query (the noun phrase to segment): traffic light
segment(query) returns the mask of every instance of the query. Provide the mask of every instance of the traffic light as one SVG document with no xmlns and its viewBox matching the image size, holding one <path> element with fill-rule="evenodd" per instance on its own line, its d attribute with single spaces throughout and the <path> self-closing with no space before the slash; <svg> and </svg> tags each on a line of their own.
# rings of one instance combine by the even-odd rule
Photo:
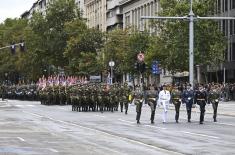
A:
<svg viewBox="0 0 235 155">
<path fill-rule="evenodd" d="M 138 71 L 142 73 L 144 73 L 146 70 L 146 64 L 143 62 L 136 62 L 134 68 Z"/>
<path fill-rule="evenodd" d="M 20 44 L 20 50 L 21 52 L 25 52 L 25 44 L 26 43 L 22 42 Z"/>
<path fill-rule="evenodd" d="M 143 62 L 139 64 L 139 71 L 142 73 L 144 73 L 146 69 L 146 64 Z"/>
<path fill-rule="evenodd" d="M 135 62 L 134 66 L 135 64 L 134 68 L 137 70 L 139 70 L 139 64 L 140 63 L 136 62 Z"/>
<path fill-rule="evenodd" d="M 16 51 L 14 50 L 16 50 L 15 47 L 15 43 L 13 43 L 10 47 L 12 55 L 13 53 L 14 55 Z"/>
</svg>

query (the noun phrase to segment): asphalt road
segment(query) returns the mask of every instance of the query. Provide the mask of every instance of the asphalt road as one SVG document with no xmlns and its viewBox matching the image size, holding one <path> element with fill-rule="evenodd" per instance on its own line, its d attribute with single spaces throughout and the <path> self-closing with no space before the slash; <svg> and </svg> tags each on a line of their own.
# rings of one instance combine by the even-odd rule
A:
<svg viewBox="0 0 235 155">
<path fill-rule="evenodd" d="M 137 125 L 135 119 L 135 106 L 130 105 L 128 115 L 120 112 L 106 112 L 102 113 L 98 112 L 71 112 L 71 106 L 46 106 L 42 105 L 38 102 L 20 101 L 9 101 L 7 102 L 0 102 L 0 155 L 92 155 L 144 155 L 185 154 L 205 155 L 208 154 L 219 154 L 230 155 L 235 153 L 235 116 L 230 110 L 230 115 L 223 114 L 218 116 L 218 122 L 214 123 L 212 117 L 211 110 L 211 105 L 207 106 L 207 111 L 205 117 L 205 123 L 199 126 L 199 109 L 196 108 L 192 114 L 192 123 L 187 123 L 186 118 L 185 107 L 181 106 L 180 119 L 180 123 L 176 124 L 174 120 L 174 110 L 168 111 L 168 122 L 164 125 L 161 118 L 162 108 L 157 108 L 154 125 L 150 125 L 150 108 L 146 105 L 142 108 L 141 124 Z M 219 106 L 218 110 L 223 111 Z"/>
</svg>

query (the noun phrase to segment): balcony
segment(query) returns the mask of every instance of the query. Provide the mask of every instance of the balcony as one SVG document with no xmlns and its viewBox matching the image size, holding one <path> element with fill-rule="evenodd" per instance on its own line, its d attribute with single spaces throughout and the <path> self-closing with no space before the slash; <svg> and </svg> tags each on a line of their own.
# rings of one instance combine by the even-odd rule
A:
<svg viewBox="0 0 235 155">
<path fill-rule="evenodd" d="M 133 0 L 120 0 L 119 4 L 122 5 L 132 1 Z"/>
<path fill-rule="evenodd" d="M 111 0 L 107 1 L 107 9 L 110 10 L 118 6 L 119 6 L 119 2 L 122 0 Z"/>
<path fill-rule="evenodd" d="M 117 16 L 112 16 L 114 17 L 107 18 L 107 27 L 117 24 L 122 22 L 121 18 L 120 18 Z"/>
</svg>

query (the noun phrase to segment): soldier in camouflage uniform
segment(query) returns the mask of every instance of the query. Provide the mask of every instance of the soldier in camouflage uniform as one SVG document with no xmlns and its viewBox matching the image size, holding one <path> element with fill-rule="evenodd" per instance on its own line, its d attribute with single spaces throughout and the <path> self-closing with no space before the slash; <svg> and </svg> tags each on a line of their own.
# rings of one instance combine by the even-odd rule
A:
<svg viewBox="0 0 235 155">
<path fill-rule="evenodd" d="M 171 94 L 173 105 L 174 103 L 176 113 L 175 114 L 175 119 L 176 123 L 178 123 L 179 115 L 180 108 L 182 100 L 182 92 L 181 92 L 179 87 L 174 87 L 174 88 L 171 93 L 173 94 Z"/>
<path fill-rule="evenodd" d="M 210 103 L 212 103 L 213 111 L 213 116 L 214 122 L 217 122 L 217 110 L 219 102 L 220 94 L 221 94 L 220 89 L 219 87 L 215 85 L 216 86 L 213 86 L 209 92 L 209 96 L 208 98 Z"/>
<path fill-rule="evenodd" d="M 140 88 L 136 88 L 136 90 L 134 94 L 134 103 L 136 106 L 136 114 L 137 112 L 136 118 L 137 124 L 140 124 L 140 118 L 142 109 L 143 99 L 144 99 L 143 92 L 141 92 Z"/>
<path fill-rule="evenodd" d="M 121 112 L 123 112 L 124 103 L 126 99 L 126 96 L 125 91 L 123 86 L 121 86 L 121 87 L 118 94 L 119 95 L 120 107 Z"/>
<path fill-rule="evenodd" d="M 6 95 L 6 87 L 3 83 L 1 86 L 1 93 L 2 101 L 5 99 Z"/>
<path fill-rule="evenodd" d="M 61 105 L 65 105 L 66 104 L 66 100 L 65 87 L 61 85 L 59 85 L 59 104 Z"/>
<path fill-rule="evenodd" d="M 156 109 L 157 101 L 158 93 L 155 89 L 154 91 L 154 87 L 150 87 L 150 91 L 149 89 L 146 93 L 147 97 L 147 103 L 150 107 L 151 111 L 151 115 L 150 120 L 151 120 L 151 124 L 154 124 L 155 113 Z"/>
</svg>

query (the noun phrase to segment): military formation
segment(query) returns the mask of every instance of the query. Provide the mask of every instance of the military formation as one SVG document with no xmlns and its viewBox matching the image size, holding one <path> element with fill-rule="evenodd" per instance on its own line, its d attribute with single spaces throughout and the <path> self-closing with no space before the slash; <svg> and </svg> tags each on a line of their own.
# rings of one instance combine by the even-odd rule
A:
<svg viewBox="0 0 235 155">
<path fill-rule="evenodd" d="M 8 86 L 3 84 L 2 86 L 1 84 L 0 92 L 2 100 L 7 99 L 23 100 L 27 100 L 34 101 L 39 99 L 38 96 L 37 86 L 36 84 L 24 85 L 14 85 Z"/>
<path fill-rule="evenodd" d="M 167 123 L 167 115 L 169 106 L 172 102 L 175 108 L 175 119 L 176 123 L 179 123 L 181 105 L 184 104 L 186 108 L 187 116 L 187 120 L 190 124 L 191 120 L 192 107 L 193 108 L 197 106 L 200 110 L 199 124 L 203 124 L 206 104 L 211 104 L 213 108 L 213 119 L 215 123 L 217 120 L 217 109 L 223 95 L 223 86 L 218 84 L 202 85 L 196 85 L 194 89 L 188 84 L 175 86 L 173 85 L 164 85 L 158 88 L 154 87 L 143 88 L 139 87 L 135 87 L 135 90 L 130 89 L 126 84 L 118 84 L 109 85 L 105 83 L 92 83 L 73 80 L 69 82 L 51 82 L 47 80 L 47 82 L 42 82 L 38 84 L 22 85 L 13 85 L 11 86 L 1 85 L 1 93 L 2 99 L 32 100 L 36 100 L 40 101 L 42 105 L 72 105 L 72 111 L 82 112 L 95 111 L 103 112 L 108 111 L 112 112 L 120 110 L 126 114 L 128 113 L 128 107 L 130 103 L 134 103 L 136 106 L 136 118 L 137 124 L 140 124 L 141 113 L 143 104 L 148 104 L 151 111 L 150 120 L 153 125 L 157 107 L 162 106 L 163 111 L 162 116 L 163 123 Z M 70 82 L 75 81 L 77 82 Z"/>
<path fill-rule="evenodd" d="M 125 110 L 126 115 L 128 111 L 128 103 L 129 105 L 128 95 L 130 91 L 127 85 L 115 84 L 114 85 L 100 84 L 89 83 L 83 84 L 79 83 L 81 84 L 77 84 L 68 86 L 59 85 L 53 86 L 47 86 L 43 89 L 39 89 L 39 97 L 42 104 L 47 105 L 64 105 L 71 104 L 72 106 L 72 111 L 76 111 L 80 112 L 85 111 L 85 112 L 90 111 L 98 111 L 102 112 L 107 111 L 112 111 L 110 112 L 118 111 L 119 107 L 122 113 Z"/>
<path fill-rule="evenodd" d="M 204 123 L 204 119 L 205 111 L 206 104 L 211 104 L 213 108 L 213 118 L 214 122 L 217 122 L 217 113 L 218 105 L 221 99 L 222 92 L 222 88 L 221 85 L 216 84 L 206 85 L 196 85 L 194 89 L 192 88 L 190 84 L 186 84 L 186 85 L 177 86 L 171 85 L 164 85 L 159 88 L 155 89 L 155 91 L 153 87 L 146 91 L 145 95 L 139 91 L 139 89 L 136 90 L 134 94 L 134 101 L 136 105 L 136 110 L 137 114 L 136 116 L 137 124 L 141 124 L 140 123 L 141 110 L 143 102 L 147 102 L 147 103 L 150 107 L 151 111 L 150 120 L 153 125 L 154 121 L 156 107 L 162 106 L 163 111 L 162 115 L 163 123 L 167 123 L 167 114 L 170 102 L 171 104 L 172 102 L 175 108 L 175 119 L 176 123 L 179 123 L 180 110 L 180 106 L 183 104 L 185 105 L 187 113 L 187 119 L 190 124 L 191 120 L 191 114 L 192 108 L 197 106 L 200 110 L 200 113 L 199 124 L 203 124 Z"/>
</svg>

